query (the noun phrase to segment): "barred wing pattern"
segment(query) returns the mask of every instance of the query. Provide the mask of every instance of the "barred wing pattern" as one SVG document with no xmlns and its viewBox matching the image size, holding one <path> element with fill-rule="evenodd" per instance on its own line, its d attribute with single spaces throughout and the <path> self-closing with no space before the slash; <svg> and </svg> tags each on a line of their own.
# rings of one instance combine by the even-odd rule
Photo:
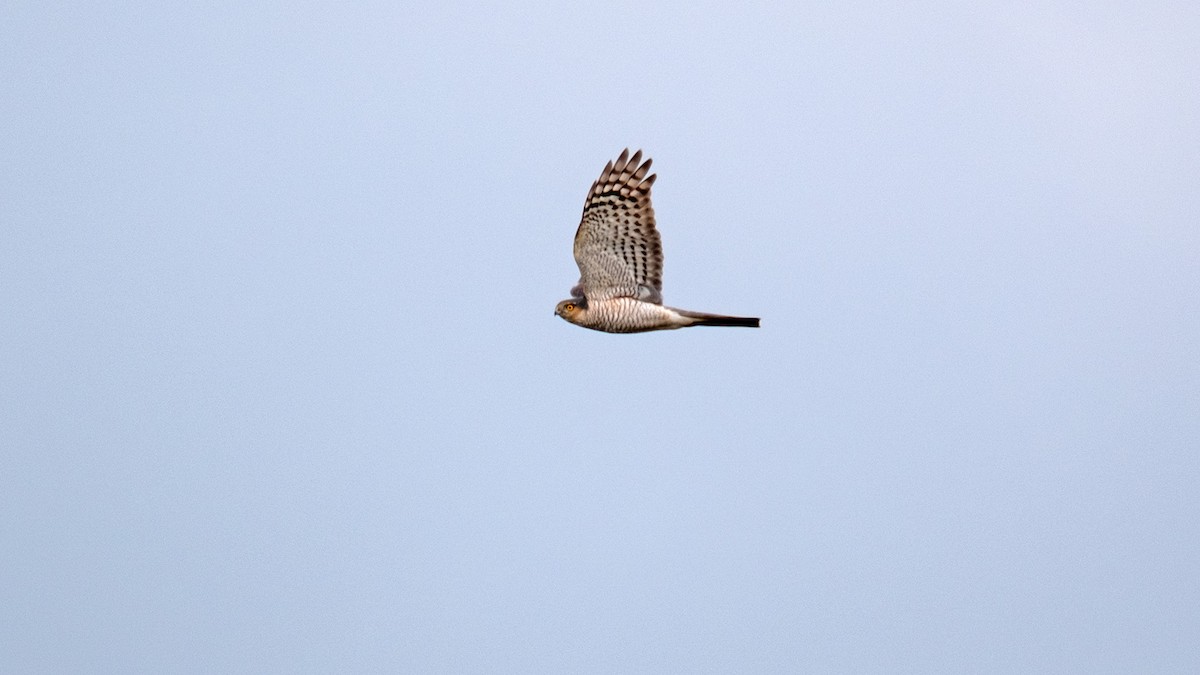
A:
<svg viewBox="0 0 1200 675">
<path fill-rule="evenodd" d="M 642 151 L 637 151 L 631 158 L 627 148 L 614 163 L 610 161 L 589 192 L 574 243 L 574 255 L 581 274 L 579 285 L 572 289 L 572 296 L 586 298 L 589 302 L 624 297 L 630 297 L 657 304 L 662 304 L 662 279 L 663 257 L 660 236 L 656 228 L 649 191 L 657 175 L 647 175 L 652 159 L 641 163 Z"/>
</svg>

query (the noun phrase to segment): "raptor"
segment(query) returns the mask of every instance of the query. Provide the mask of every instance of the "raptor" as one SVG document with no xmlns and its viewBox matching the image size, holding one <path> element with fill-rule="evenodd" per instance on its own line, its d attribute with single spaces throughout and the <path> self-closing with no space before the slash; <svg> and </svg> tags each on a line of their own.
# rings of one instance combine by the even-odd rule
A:
<svg viewBox="0 0 1200 675">
<path fill-rule="evenodd" d="M 656 228 L 650 193 L 656 174 L 647 175 L 653 161 L 647 158 L 643 163 L 640 149 L 631 156 L 626 148 L 615 161 L 609 162 L 589 192 L 574 242 L 574 256 L 580 271 L 580 281 L 571 291 L 571 298 L 557 303 L 555 314 L 573 324 L 609 333 L 631 333 L 699 326 L 726 326 L 759 327 L 760 319 L 698 312 L 664 306 L 662 295 L 663 256 L 660 235 Z"/>
</svg>

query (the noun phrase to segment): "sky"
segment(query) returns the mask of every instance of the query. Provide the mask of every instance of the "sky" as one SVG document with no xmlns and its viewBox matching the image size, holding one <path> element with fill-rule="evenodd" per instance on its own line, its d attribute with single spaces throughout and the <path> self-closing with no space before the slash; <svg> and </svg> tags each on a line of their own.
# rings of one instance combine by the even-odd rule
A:
<svg viewBox="0 0 1200 675">
<path fill-rule="evenodd" d="M 415 673 L 1194 672 L 1200 669 L 1200 148 L 1200 9 L 1191 2 L 881 3 L 113 3 L 9 2 L 0 29 L 0 667 L 5 672 L 411 672 Z M 627 146 L 652 156 L 667 305 L 763 318 L 760 330 L 701 328 L 631 336 L 589 332 L 552 316 L 578 277 L 570 247 L 586 191 L 605 164 Z"/>
</svg>

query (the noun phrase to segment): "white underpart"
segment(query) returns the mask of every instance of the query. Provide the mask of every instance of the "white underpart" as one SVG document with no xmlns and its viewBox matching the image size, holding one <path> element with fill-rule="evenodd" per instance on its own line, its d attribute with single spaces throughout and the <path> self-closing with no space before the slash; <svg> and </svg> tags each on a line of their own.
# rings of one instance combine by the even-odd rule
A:
<svg viewBox="0 0 1200 675">
<path fill-rule="evenodd" d="M 622 297 L 590 303 L 587 311 L 588 315 L 584 324 L 613 332 L 635 332 L 651 330 L 679 328 L 693 324 L 695 319 L 684 316 L 672 308 L 628 297 Z"/>
</svg>

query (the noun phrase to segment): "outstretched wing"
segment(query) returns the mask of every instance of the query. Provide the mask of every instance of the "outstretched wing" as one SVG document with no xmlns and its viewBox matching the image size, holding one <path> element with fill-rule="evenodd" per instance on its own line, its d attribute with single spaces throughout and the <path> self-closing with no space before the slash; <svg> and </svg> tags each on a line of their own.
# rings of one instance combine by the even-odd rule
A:
<svg viewBox="0 0 1200 675">
<path fill-rule="evenodd" d="M 634 297 L 645 301 L 661 304 L 662 269 L 663 259 L 660 235 L 656 229 L 650 194 L 656 175 L 646 175 L 651 165 L 650 158 L 641 164 L 642 153 L 639 149 L 631 158 L 626 148 L 615 162 L 609 162 L 589 192 L 574 243 L 574 255 L 581 274 L 580 283 L 572 291 L 572 295 L 590 300 L 603 300 L 621 297 Z"/>
</svg>

